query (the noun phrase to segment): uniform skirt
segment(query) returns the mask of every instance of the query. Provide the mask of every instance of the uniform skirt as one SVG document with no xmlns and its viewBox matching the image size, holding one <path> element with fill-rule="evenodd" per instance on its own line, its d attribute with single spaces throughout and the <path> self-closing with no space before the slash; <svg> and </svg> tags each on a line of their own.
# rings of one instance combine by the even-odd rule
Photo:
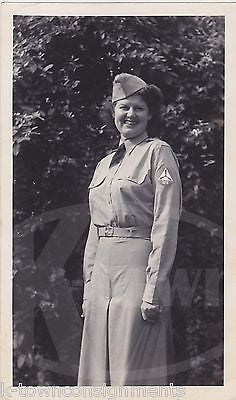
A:
<svg viewBox="0 0 236 400">
<path fill-rule="evenodd" d="M 167 369 L 169 334 L 169 313 L 160 313 L 155 324 L 143 320 L 140 308 L 146 281 L 146 269 L 151 248 L 150 240 L 139 238 L 100 237 L 92 275 L 90 295 L 88 301 L 83 331 L 79 368 L 78 384 L 87 386 L 110 385 L 128 386 L 135 385 L 168 385 Z"/>
</svg>

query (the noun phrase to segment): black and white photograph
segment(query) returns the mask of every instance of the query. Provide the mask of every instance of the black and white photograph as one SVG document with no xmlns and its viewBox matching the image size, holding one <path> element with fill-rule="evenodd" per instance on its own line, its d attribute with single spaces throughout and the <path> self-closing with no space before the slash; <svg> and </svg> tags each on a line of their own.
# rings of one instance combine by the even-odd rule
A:
<svg viewBox="0 0 236 400">
<path fill-rule="evenodd" d="M 224 276 L 225 114 L 225 15 L 212 13 L 158 14 L 158 6 L 146 13 L 144 4 L 141 12 L 105 14 L 59 14 L 15 13 L 12 17 L 12 227 L 12 385 L 20 390 L 61 387 L 81 390 L 85 387 L 107 388 L 138 387 L 143 397 L 148 387 L 156 388 L 156 397 L 187 398 L 188 387 L 225 387 Z"/>
</svg>

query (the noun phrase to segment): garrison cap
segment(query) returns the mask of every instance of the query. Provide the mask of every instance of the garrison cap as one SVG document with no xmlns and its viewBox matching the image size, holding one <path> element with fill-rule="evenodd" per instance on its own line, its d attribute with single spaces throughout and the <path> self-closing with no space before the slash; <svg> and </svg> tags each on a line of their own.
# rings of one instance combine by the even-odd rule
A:
<svg viewBox="0 0 236 400">
<path fill-rule="evenodd" d="M 143 88 L 147 87 L 147 83 L 145 81 L 138 77 L 134 75 L 126 73 L 121 73 L 115 77 L 113 83 L 112 102 L 116 102 L 116 101 L 124 99 L 134 94 Z"/>
</svg>

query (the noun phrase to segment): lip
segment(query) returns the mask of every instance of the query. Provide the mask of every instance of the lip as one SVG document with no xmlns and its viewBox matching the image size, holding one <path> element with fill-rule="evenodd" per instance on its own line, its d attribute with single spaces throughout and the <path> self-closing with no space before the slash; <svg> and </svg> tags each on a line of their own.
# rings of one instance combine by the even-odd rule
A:
<svg viewBox="0 0 236 400">
<path fill-rule="evenodd" d="M 137 124 L 137 121 L 130 120 L 126 120 L 125 119 L 124 124 L 129 126 L 133 126 Z"/>
</svg>

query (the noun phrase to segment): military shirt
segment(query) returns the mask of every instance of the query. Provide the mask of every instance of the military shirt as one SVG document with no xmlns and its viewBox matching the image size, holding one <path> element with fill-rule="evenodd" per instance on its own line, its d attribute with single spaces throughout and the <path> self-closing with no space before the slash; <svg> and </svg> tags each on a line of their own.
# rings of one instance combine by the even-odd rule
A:
<svg viewBox="0 0 236 400">
<path fill-rule="evenodd" d="M 126 151 L 124 158 L 117 164 L 109 167 L 114 152 L 103 158 L 98 164 L 89 187 L 89 202 L 91 218 L 89 233 L 85 250 L 84 263 L 84 274 L 85 288 L 84 295 L 86 299 L 91 278 L 98 240 L 96 227 L 110 226 L 121 227 L 132 227 L 150 229 L 150 238 L 152 247 L 146 268 L 146 284 L 142 299 L 153 304 L 159 304 L 163 301 L 163 297 L 168 281 L 168 276 L 173 263 L 176 251 L 179 218 L 181 213 L 182 195 L 178 161 L 169 144 L 157 138 L 149 138 L 146 132 L 139 137 L 124 140 Z"/>
</svg>

